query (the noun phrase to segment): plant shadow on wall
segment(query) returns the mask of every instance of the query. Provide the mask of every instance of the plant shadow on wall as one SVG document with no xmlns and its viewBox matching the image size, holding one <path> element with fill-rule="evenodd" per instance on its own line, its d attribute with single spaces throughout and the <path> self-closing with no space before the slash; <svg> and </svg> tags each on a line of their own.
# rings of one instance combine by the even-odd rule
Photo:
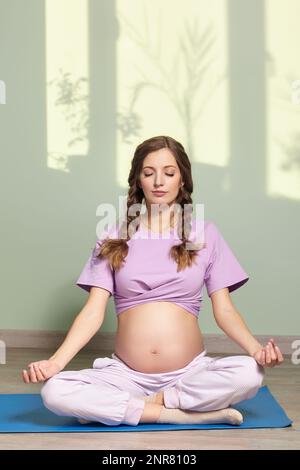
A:
<svg viewBox="0 0 300 470">
<path fill-rule="evenodd" d="M 285 144 L 279 144 L 283 152 L 282 152 L 285 156 L 285 160 L 281 165 L 281 169 L 285 171 L 287 171 L 300 170 L 300 133 L 295 133 L 293 139 L 293 144 L 289 146 Z"/>
<path fill-rule="evenodd" d="M 143 80 L 133 85 L 127 111 L 117 112 L 117 128 L 121 131 L 123 142 L 131 144 L 130 136 L 139 136 L 139 131 L 142 127 L 142 117 L 134 110 L 140 94 L 147 88 L 154 88 L 160 93 L 164 94 L 174 107 L 184 127 L 189 156 L 193 161 L 193 130 L 199 117 L 204 111 L 209 100 L 227 75 L 226 71 L 212 80 L 208 73 L 213 70 L 213 63 L 217 62 L 215 49 L 216 37 L 212 26 L 208 26 L 201 34 L 201 28 L 195 18 L 193 28 L 185 21 L 184 26 L 184 33 L 179 36 L 178 45 L 173 45 L 173 53 L 172 64 L 169 71 L 165 66 L 161 51 L 161 27 L 157 32 L 157 46 L 153 45 L 148 33 L 147 23 L 143 29 L 146 33 L 145 37 L 139 33 L 138 29 L 121 14 L 119 14 L 124 30 L 135 44 L 143 50 L 145 55 L 154 67 L 155 71 L 154 76 L 159 78 L 155 81 L 146 76 L 140 67 L 136 66 Z M 201 90 L 203 95 L 199 105 L 195 109 L 196 96 Z M 184 85 L 178 84 L 181 76 L 185 77 Z M 204 83 L 209 84 L 209 88 L 203 87 Z"/>
<path fill-rule="evenodd" d="M 90 121 L 88 105 L 89 101 L 89 96 L 86 90 L 87 88 L 88 81 L 87 77 L 73 78 L 69 72 L 65 72 L 60 68 L 58 77 L 48 82 L 48 86 L 56 88 L 56 96 L 55 105 L 61 109 L 66 121 L 69 125 L 69 131 L 72 137 L 67 144 L 69 148 L 73 147 L 80 142 L 84 142 L 88 141 L 88 130 Z M 48 156 L 55 162 L 57 170 L 58 169 L 66 171 L 68 162 L 69 154 L 49 152 Z"/>
<path fill-rule="evenodd" d="M 276 62 L 269 53 L 268 58 L 271 65 L 271 72 L 269 73 L 269 77 L 275 77 L 279 82 L 281 86 L 279 91 L 276 95 L 276 106 L 281 107 L 277 110 L 284 113 L 289 112 L 292 120 L 296 124 L 299 120 L 300 103 L 298 101 L 300 97 L 298 86 L 294 86 L 295 81 L 295 77 L 297 77 L 297 72 L 294 73 L 288 76 L 283 76 L 277 71 Z M 288 173 L 295 171 L 297 171 L 299 175 L 300 167 L 300 132 L 296 131 L 291 131 L 289 137 L 284 133 L 285 142 L 282 138 L 279 138 L 275 132 L 272 136 L 273 142 L 277 145 L 280 150 L 281 159 L 281 163 L 278 163 L 278 168 Z M 287 138 L 289 139 L 289 143 L 287 142 Z"/>
</svg>

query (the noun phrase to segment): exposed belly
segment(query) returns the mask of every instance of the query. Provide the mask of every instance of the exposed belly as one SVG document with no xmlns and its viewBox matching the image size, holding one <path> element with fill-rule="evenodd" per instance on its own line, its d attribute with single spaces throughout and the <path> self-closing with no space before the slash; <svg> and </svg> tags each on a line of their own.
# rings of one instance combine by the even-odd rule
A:
<svg viewBox="0 0 300 470">
<path fill-rule="evenodd" d="M 194 357 L 204 350 L 202 335 L 196 317 L 181 307 L 170 302 L 150 302 L 133 307 L 121 313 L 118 317 L 118 326 L 115 345 L 115 354 L 132 369 L 147 373 L 155 373 L 172 371 L 186 366 Z"/>
</svg>

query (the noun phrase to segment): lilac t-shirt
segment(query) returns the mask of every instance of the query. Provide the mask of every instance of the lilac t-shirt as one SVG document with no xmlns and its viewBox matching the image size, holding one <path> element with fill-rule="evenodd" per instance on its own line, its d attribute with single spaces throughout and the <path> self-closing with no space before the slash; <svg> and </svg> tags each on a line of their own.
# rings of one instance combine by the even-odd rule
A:
<svg viewBox="0 0 300 470">
<path fill-rule="evenodd" d="M 202 227 L 205 236 L 200 239 L 206 245 L 197 252 L 196 263 L 177 273 L 177 264 L 169 255 L 170 247 L 181 242 L 175 229 L 169 230 L 167 239 L 162 233 L 154 235 L 140 225 L 139 229 L 127 243 L 129 247 L 128 254 L 120 270 L 114 271 L 106 258 L 100 259 L 96 257 L 105 238 L 116 238 L 118 233 L 116 228 L 111 228 L 103 232 L 98 240 L 76 283 L 80 287 L 89 292 L 92 286 L 100 287 L 108 290 L 114 297 L 116 315 L 138 304 L 151 302 L 164 301 L 175 303 L 194 315 L 198 317 L 203 296 L 203 288 L 205 284 L 209 298 L 213 292 L 226 287 L 231 292 L 243 285 L 249 278 L 248 274 L 244 271 L 218 229 L 212 221 L 204 221 Z M 195 218 L 192 223 L 192 230 L 189 238 L 192 242 L 200 240 Z"/>
</svg>

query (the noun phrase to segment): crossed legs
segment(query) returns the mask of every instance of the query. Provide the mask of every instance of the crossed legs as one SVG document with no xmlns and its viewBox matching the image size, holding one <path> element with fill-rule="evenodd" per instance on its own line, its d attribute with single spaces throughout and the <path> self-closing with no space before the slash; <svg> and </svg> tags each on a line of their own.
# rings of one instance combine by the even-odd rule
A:
<svg viewBox="0 0 300 470">
<path fill-rule="evenodd" d="M 176 384 L 144 399 L 146 403 L 140 422 L 197 423 L 226 423 L 238 425 L 244 421 L 240 412 L 231 407 L 234 403 L 253 397 L 259 389 L 263 380 L 263 368 L 257 364 L 255 360 L 248 356 L 231 356 L 233 357 L 218 358 L 207 363 L 205 367 L 196 367 L 180 378 Z"/>
<path fill-rule="evenodd" d="M 233 404 L 253 396 L 257 393 L 263 379 L 263 372 L 254 359 L 248 356 L 235 356 L 212 360 L 208 358 L 186 372 L 170 385 L 162 386 L 160 391 L 156 394 L 145 396 L 149 389 L 145 385 L 143 381 L 131 380 L 130 376 L 121 369 L 106 367 L 104 360 L 102 369 L 89 369 L 81 371 L 69 371 L 61 372 L 47 381 L 40 392 L 45 406 L 58 415 L 73 416 L 84 422 L 89 421 L 95 421 L 110 425 L 147 423 L 151 422 L 166 423 L 211 423 L 216 422 L 236 424 L 241 424 L 243 418 L 238 411 L 230 408 Z"/>
</svg>

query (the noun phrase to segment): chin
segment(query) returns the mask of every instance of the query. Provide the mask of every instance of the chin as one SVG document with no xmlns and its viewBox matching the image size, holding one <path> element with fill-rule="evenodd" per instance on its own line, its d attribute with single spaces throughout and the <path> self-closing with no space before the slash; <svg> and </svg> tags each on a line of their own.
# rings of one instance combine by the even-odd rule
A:
<svg viewBox="0 0 300 470">
<path fill-rule="evenodd" d="M 169 205 L 169 207 L 172 201 L 167 200 L 163 198 L 156 198 L 150 202 L 153 204 L 161 205 L 165 204 L 163 205 Z"/>
</svg>

